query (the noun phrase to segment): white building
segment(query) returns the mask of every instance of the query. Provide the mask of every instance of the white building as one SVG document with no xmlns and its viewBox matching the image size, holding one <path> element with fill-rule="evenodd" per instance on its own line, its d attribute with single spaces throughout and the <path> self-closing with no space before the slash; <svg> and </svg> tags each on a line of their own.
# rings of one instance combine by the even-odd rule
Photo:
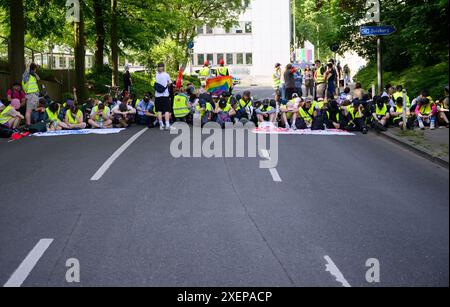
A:
<svg viewBox="0 0 450 307">
<path fill-rule="evenodd" d="M 222 57 L 225 61 L 226 66 L 230 68 L 232 75 L 243 77 L 250 76 L 254 77 L 271 76 L 276 63 L 287 64 L 290 60 L 291 25 L 291 17 L 290 0 L 252 0 L 249 9 L 239 17 L 239 25 L 229 30 L 218 28 L 212 29 L 206 26 L 197 29 L 198 36 L 195 41 L 193 60 L 194 71 L 198 69 L 204 64 L 205 60 L 209 60 L 215 66 Z"/>
</svg>

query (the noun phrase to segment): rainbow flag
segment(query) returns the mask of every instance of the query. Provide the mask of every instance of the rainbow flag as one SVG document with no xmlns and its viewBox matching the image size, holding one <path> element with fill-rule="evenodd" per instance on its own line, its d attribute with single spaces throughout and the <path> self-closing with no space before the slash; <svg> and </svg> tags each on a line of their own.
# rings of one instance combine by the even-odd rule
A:
<svg viewBox="0 0 450 307">
<path fill-rule="evenodd" d="M 219 76 L 221 77 L 211 78 L 206 81 L 206 90 L 210 93 L 214 94 L 219 95 L 224 92 L 229 91 L 232 86 L 232 77 L 230 76 Z"/>
</svg>

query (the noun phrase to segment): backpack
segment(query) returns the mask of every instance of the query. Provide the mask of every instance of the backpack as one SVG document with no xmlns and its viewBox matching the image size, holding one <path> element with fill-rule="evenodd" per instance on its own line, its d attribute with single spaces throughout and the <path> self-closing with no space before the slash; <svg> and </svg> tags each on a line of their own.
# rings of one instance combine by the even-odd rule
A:
<svg viewBox="0 0 450 307">
<path fill-rule="evenodd" d="M 47 126 L 45 122 L 39 122 L 30 126 L 28 131 L 31 133 L 46 132 L 47 130 Z"/>
<path fill-rule="evenodd" d="M 14 132 L 13 130 L 3 125 L 0 125 L 0 138 L 10 138 Z"/>
</svg>

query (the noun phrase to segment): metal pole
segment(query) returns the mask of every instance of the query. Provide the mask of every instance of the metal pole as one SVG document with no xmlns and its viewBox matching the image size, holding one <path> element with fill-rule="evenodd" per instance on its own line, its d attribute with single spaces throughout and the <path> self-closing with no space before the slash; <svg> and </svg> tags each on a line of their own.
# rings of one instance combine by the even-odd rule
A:
<svg viewBox="0 0 450 307">
<path fill-rule="evenodd" d="M 317 25 L 317 32 L 318 36 L 317 45 L 317 60 L 320 60 L 320 38 L 319 29 L 319 25 Z"/>
<path fill-rule="evenodd" d="M 372 98 L 376 96 L 376 89 L 375 84 L 372 84 Z"/>
<path fill-rule="evenodd" d="M 407 101 L 406 96 L 407 98 L 407 93 L 406 89 L 403 89 L 402 93 L 403 95 L 403 120 L 402 118 L 403 124 L 403 129 L 406 130 L 407 128 Z"/>
<path fill-rule="evenodd" d="M 294 53 L 297 46 L 296 37 L 296 0 L 293 0 L 293 37 L 294 51 Z"/>
<path fill-rule="evenodd" d="M 378 35 L 377 42 L 377 61 L 378 79 L 378 92 L 381 96 L 381 94 L 383 90 L 383 83 L 382 64 L 382 38 Z M 381 22 L 381 4 L 379 0 L 378 11 L 378 15 Z M 381 25 L 380 21 L 377 25 Z"/>
</svg>

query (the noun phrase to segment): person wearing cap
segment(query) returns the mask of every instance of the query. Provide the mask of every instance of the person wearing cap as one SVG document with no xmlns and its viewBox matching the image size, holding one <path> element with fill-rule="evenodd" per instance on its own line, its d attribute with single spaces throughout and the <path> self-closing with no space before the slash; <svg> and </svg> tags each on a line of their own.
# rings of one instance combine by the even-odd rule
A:
<svg viewBox="0 0 450 307">
<path fill-rule="evenodd" d="M 20 101 L 21 105 L 21 107 L 25 106 L 26 101 L 26 97 L 25 93 L 22 89 L 21 85 L 17 82 L 14 82 L 12 86 L 7 92 L 7 99 L 10 103 L 13 99 L 17 99 Z"/>
<path fill-rule="evenodd" d="M 275 68 L 272 76 L 273 80 L 273 87 L 275 92 L 280 90 L 281 84 L 281 64 L 279 63 L 278 62 L 275 66 Z"/>
<path fill-rule="evenodd" d="M 308 97 L 304 100 L 306 101 L 301 102 L 297 112 L 298 117 L 294 123 L 295 129 L 299 129 L 303 130 L 312 128 L 314 119 L 318 116 L 318 113 L 314 105 L 313 106 L 313 101 L 312 97 Z"/>
<path fill-rule="evenodd" d="M 236 115 L 236 111 L 232 108 L 228 98 L 226 98 L 222 97 L 216 105 L 214 112 L 216 115 L 216 122 L 222 126 L 223 128 L 227 122 L 231 122 L 231 118 L 235 116 Z"/>
<path fill-rule="evenodd" d="M 373 128 L 379 131 L 387 131 L 387 126 L 390 118 L 389 105 L 388 107 L 390 97 L 385 95 L 384 97 L 376 96 L 373 98 L 374 103 L 372 107 L 372 124 Z"/>
<path fill-rule="evenodd" d="M 230 74 L 229 69 L 225 66 L 225 62 L 223 58 L 222 57 L 219 61 L 219 66 L 216 70 L 216 75 L 217 77 L 222 76 L 229 76 Z"/>
<path fill-rule="evenodd" d="M 271 101 L 268 99 L 264 99 L 261 106 L 255 111 L 259 123 L 267 122 L 274 123 L 275 123 L 276 117 L 276 109 L 271 106 Z"/>
<path fill-rule="evenodd" d="M 340 107 L 345 111 L 346 115 L 343 119 L 342 126 L 344 130 L 351 131 L 358 131 L 364 134 L 368 134 L 368 129 L 366 123 L 366 119 L 364 113 L 364 107 L 359 99 L 355 99 L 352 103 L 347 100 Z"/>
<path fill-rule="evenodd" d="M 428 98 L 421 98 L 417 103 L 415 112 L 418 125 L 421 130 L 424 130 L 426 125 L 429 125 L 431 130 L 433 130 L 436 128 L 437 108 L 434 102 L 430 101 L 430 99 Z"/>
<path fill-rule="evenodd" d="M 84 121 L 82 112 L 76 103 L 70 106 L 70 107 L 66 112 L 64 122 L 67 126 L 67 129 L 72 130 L 80 129 L 84 129 L 86 128 L 86 124 Z"/>
<path fill-rule="evenodd" d="M 213 117 L 213 108 L 211 104 L 204 99 L 199 99 L 199 100 L 195 107 L 195 111 L 199 118 L 202 126 L 211 121 Z"/>
<path fill-rule="evenodd" d="M 139 125 L 144 125 L 153 127 L 154 122 L 157 118 L 157 116 L 155 112 L 155 108 L 154 104 L 151 99 L 152 98 L 151 93 L 147 93 L 144 97 L 137 105 L 136 109 L 137 113 L 136 118 L 136 123 Z"/>
<path fill-rule="evenodd" d="M 302 101 L 300 97 L 297 96 L 299 95 L 295 95 L 294 98 L 287 102 L 287 104 L 283 105 L 280 106 L 281 118 L 282 124 L 286 127 L 284 128 L 289 129 L 292 127 L 292 129 L 296 130 L 296 126 L 295 125 L 298 114 L 299 108 Z"/>
<path fill-rule="evenodd" d="M 24 116 L 17 111 L 20 109 L 21 104 L 19 99 L 13 99 L 9 105 L 3 109 L 4 110 L 0 112 L 0 124 L 5 126 L 11 129 L 16 129 L 18 128 L 20 123 L 24 118 Z"/>
<path fill-rule="evenodd" d="M 200 69 L 199 73 L 199 77 L 204 80 L 205 80 L 211 76 L 211 71 L 210 64 L 208 60 L 207 59 L 204 63 L 203 67 Z"/>
<path fill-rule="evenodd" d="M 155 105 L 159 123 L 160 127 L 160 130 L 170 130 L 171 128 L 170 122 L 171 112 L 169 86 L 172 82 L 169 75 L 165 71 L 165 67 L 164 63 L 159 63 L 158 68 L 156 73 L 155 90 Z M 163 115 L 165 120 L 165 126 L 163 120 Z"/>
</svg>

